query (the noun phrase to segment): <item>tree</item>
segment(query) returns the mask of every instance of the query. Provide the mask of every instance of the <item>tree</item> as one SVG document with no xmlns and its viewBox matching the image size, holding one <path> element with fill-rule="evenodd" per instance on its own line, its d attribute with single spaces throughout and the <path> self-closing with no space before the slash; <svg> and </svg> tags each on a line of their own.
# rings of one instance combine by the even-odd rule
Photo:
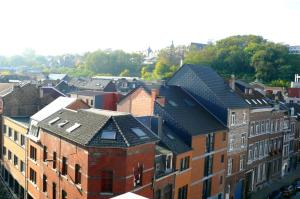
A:
<svg viewBox="0 0 300 199">
<path fill-rule="evenodd" d="M 126 77 L 130 76 L 130 73 L 128 69 L 124 69 L 120 74 L 119 76 L 124 77 Z"/>
</svg>

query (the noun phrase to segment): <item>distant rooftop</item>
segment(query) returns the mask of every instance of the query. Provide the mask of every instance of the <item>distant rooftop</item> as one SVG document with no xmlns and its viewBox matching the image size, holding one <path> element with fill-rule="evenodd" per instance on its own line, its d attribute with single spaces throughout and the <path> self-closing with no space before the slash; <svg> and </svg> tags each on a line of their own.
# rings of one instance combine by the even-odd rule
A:
<svg viewBox="0 0 300 199">
<path fill-rule="evenodd" d="M 17 123 L 18 123 L 25 127 L 29 127 L 30 117 L 6 117 L 16 122 Z"/>
</svg>

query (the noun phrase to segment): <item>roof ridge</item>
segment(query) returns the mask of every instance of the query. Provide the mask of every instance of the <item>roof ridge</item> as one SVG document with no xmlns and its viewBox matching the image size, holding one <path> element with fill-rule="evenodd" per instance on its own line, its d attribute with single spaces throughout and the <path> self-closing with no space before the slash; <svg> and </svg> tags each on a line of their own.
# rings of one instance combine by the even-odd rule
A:
<svg viewBox="0 0 300 199">
<path fill-rule="evenodd" d="M 118 121 L 116 121 L 114 116 L 111 116 L 111 117 L 115 124 L 120 133 L 124 140 L 128 148 L 130 145 L 127 139 L 123 133 L 122 130 L 119 126 L 117 122 Z"/>
</svg>

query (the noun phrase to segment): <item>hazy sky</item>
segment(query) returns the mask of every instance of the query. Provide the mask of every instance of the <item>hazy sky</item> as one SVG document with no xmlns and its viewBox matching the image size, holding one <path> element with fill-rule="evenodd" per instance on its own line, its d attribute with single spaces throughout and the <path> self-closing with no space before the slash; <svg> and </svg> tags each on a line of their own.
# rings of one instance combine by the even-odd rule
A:
<svg viewBox="0 0 300 199">
<path fill-rule="evenodd" d="M 261 35 L 270 40 L 293 45 L 300 45 L 300 0 L 180 0 L 79 0 L 0 0 L 0 55 L 20 54 L 27 48 L 35 49 L 37 54 L 81 53 L 87 51 L 110 48 L 131 51 L 143 50 L 150 46 L 155 49 L 167 46 L 173 40 L 175 45 L 193 42 L 201 42 L 214 41 L 231 35 L 242 34 L 254 34 Z"/>
</svg>

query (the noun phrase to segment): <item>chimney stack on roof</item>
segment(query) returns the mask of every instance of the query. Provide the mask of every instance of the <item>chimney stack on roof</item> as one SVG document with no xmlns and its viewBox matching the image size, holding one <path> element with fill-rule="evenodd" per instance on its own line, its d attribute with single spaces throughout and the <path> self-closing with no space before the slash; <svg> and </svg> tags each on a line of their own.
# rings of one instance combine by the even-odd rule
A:
<svg viewBox="0 0 300 199">
<path fill-rule="evenodd" d="M 233 74 L 232 73 L 231 78 L 229 82 L 229 85 L 232 90 L 235 90 L 235 75 Z"/>
</svg>

